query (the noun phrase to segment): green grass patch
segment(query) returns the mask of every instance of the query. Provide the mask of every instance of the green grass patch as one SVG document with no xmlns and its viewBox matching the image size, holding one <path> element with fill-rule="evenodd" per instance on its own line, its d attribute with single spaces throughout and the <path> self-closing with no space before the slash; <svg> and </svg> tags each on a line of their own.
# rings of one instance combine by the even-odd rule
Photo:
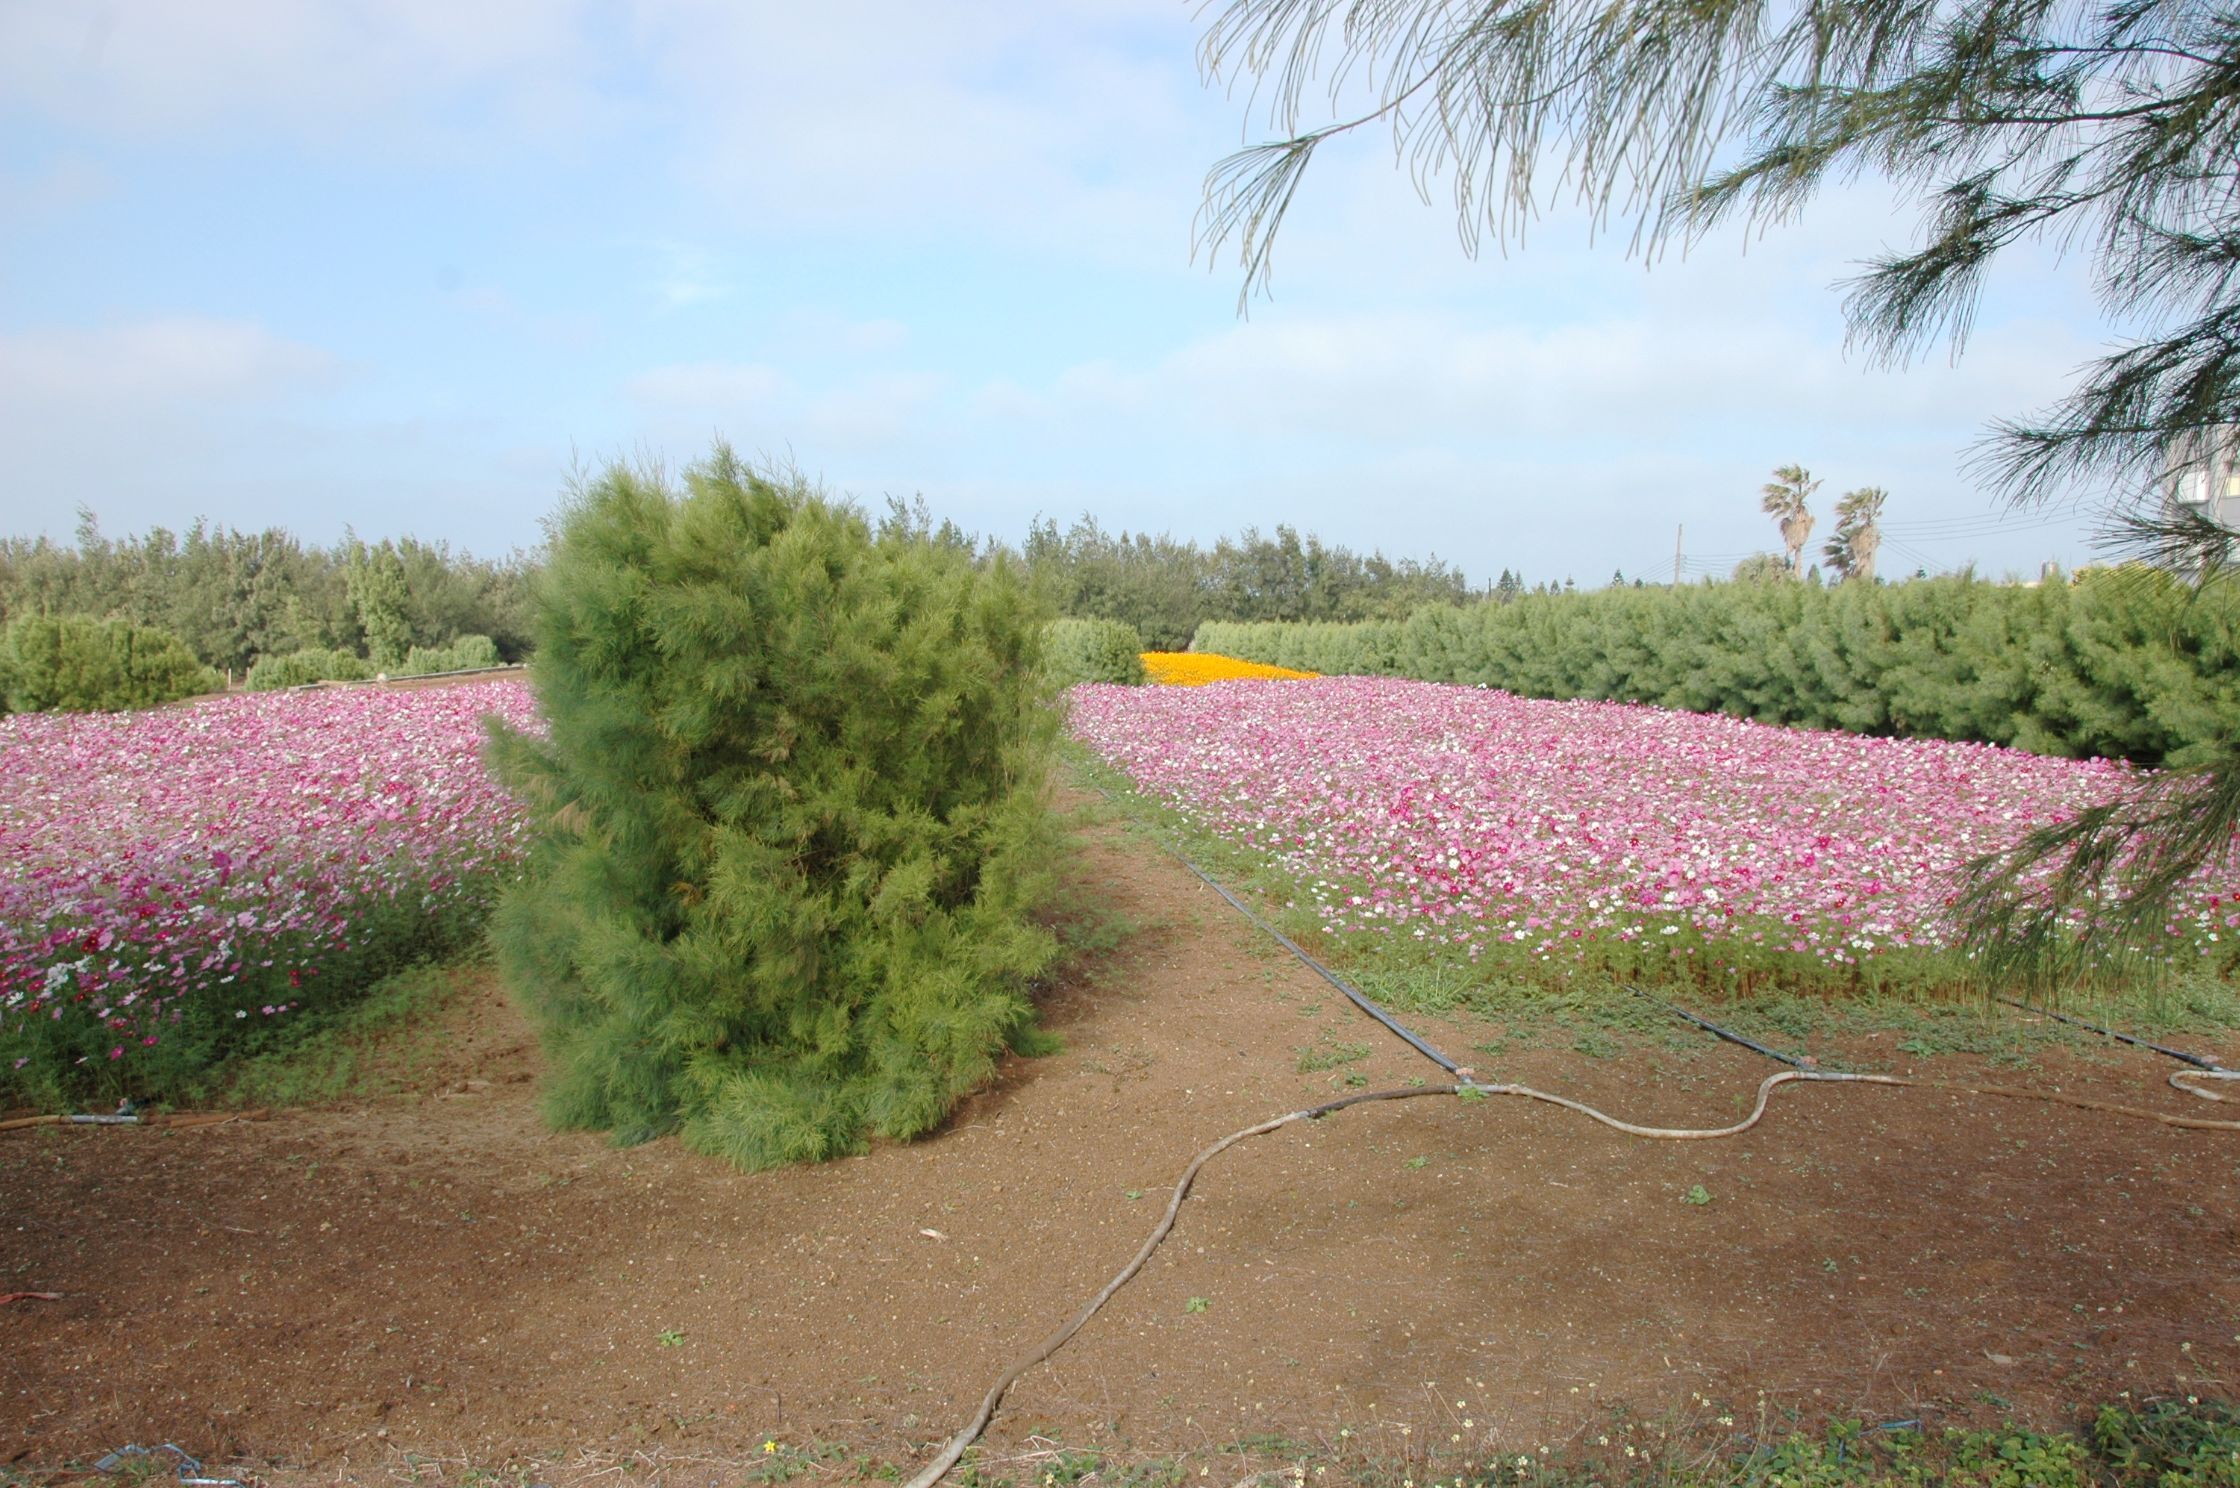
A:
<svg viewBox="0 0 2240 1488">
<path fill-rule="evenodd" d="M 410 1087 L 413 1068 L 434 1060 L 441 1046 L 434 1020 L 470 979 L 487 975 L 487 959 L 479 954 L 442 963 L 422 964 L 382 979 L 363 997 L 319 1015 L 315 1025 L 297 1029 L 298 1038 L 284 1046 L 226 1062 L 205 1073 L 184 1095 L 193 1104 L 237 1107 L 298 1106 L 396 1093 Z"/>
<path fill-rule="evenodd" d="M 1179 1488 L 1187 1483 L 1268 1488 L 1724 1488 L 2240 1488 L 2240 1414 L 2227 1401 L 2174 1399 L 2154 1402 L 2118 1401 L 2082 1416 L 2071 1428 L 2046 1430 L 2019 1424 L 1923 1429 L 1919 1422 L 1830 1421 L 1811 1431 L 1796 1426 L 1793 1413 L 1759 1408 L 1745 1419 L 1706 1404 L 1683 1417 L 1649 1421 L 1619 1412 L 1556 1443 L 1494 1441 L 1463 1411 L 1428 1410 L 1409 1423 L 1391 1415 L 1323 1434 L 1259 1432 L 1217 1447 L 1155 1457 L 1034 1437 L 1021 1449 L 975 1445 L 946 1480 L 957 1488 L 1053 1488 L 1067 1483 L 1122 1488 Z M 779 1466 L 784 1478 L 842 1468 L 876 1479 L 898 1479 L 916 1463 L 874 1463 L 835 1451 L 828 1464 L 803 1456 Z"/>
<path fill-rule="evenodd" d="M 1340 1039 L 1327 1029 L 1313 1044 L 1302 1046 L 1295 1066 L 1299 1073 L 1314 1073 L 1347 1067 L 1369 1056 L 1372 1051 L 1371 1044 Z"/>
</svg>

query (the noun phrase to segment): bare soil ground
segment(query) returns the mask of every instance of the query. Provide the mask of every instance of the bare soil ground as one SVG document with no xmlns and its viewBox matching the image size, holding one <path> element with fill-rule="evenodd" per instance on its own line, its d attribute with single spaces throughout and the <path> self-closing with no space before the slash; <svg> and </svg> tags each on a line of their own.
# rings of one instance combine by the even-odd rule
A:
<svg viewBox="0 0 2240 1488">
<path fill-rule="evenodd" d="M 0 1307 L 0 1461 L 21 1472 L 79 1465 L 120 1444 L 170 1442 L 268 1481 L 397 1478 L 422 1458 L 496 1466 L 584 1460 L 749 1464 L 765 1443 L 830 1445 L 909 1468 L 968 1416 L 992 1377 L 1097 1289 L 1141 1243 L 1189 1155 L 1230 1130 L 1342 1093 L 1352 1071 L 1377 1087 L 1437 1076 L 1153 849 L 1110 828 L 1092 832 L 1077 866 L 1086 891 L 1138 928 L 1047 1001 L 1064 1053 L 1017 1061 L 930 1140 L 812 1169 L 743 1176 L 663 1141 L 629 1150 L 543 1128 L 534 1109 L 535 1041 L 487 977 L 397 1054 L 398 1095 L 191 1131 L 44 1128 L 0 1136 L 0 1291 L 61 1292 Z M 1907 1089 L 1788 1087 L 1760 1128 L 1723 1142 L 1639 1141 L 1535 1102 L 1426 1099 L 1368 1106 L 1242 1144 L 1209 1166 L 1166 1248 L 1062 1353 L 1018 1383 L 989 1437 L 996 1452 L 1037 1437 L 1152 1456 L 1206 1454 L 1247 1439 L 1406 1429 L 1529 1450 L 1635 1416 L 1751 1411 L 1760 1393 L 1808 1414 L 2066 1422 L 2076 1408 L 2125 1390 L 2231 1396 L 2240 1367 L 2240 1139 L 2056 1105 Z M 1651 1124 L 1731 1123 L 1772 1065 L 1711 1042 L 1608 1059 L 1551 1048 L 1481 1059 L 1480 1076 L 1524 1081 Z M 2167 1090 L 2151 1056 L 2056 1053 L 1995 1077 L 2195 1116 L 2235 1114 Z M 1301 1051 L 1368 1044 L 1353 1064 L 1302 1073 Z M 1452 1049 L 1488 1040 L 1487 1026 L 1423 1021 Z M 1960 1079 L 1976 1067 L 1945 1059 L 1920 1072 Z"/>
</svg>

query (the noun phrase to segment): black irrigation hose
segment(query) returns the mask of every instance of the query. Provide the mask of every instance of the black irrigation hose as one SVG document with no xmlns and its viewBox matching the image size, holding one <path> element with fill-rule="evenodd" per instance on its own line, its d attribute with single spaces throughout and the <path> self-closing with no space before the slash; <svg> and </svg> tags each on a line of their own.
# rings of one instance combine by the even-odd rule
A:
<svg viewBox="0 0 2240 1488">
<path fill-rule="evenodd" d="M 1815 1060 L 1786 1054 L 1712 1022 L 1686 1009 L 1658 998 L 1628 983 L 1627 990 L 1723 1040 L 1730 1042 L 1797 1069 L 1815 1068 Z"/>
<path fill-rule="evenodd" d="M 1467 1074 L 1461 1065 L 1397 1021 L 1391 1013 L 1309 952 L 1258 913 L 1181 852 L 1168 845 L 1171 854 L 1244 916 L 1379 1023 L 1450 1074 Z"/>
<path fill-rule="evenodd" d="M 2215 1059 L 2164 1046 L 2126 1033 L 2065 1014 L 2048 1007 L 2037 1007 L 2018 1000 L 2001 996 L 1996 1001 L 2024 1011 L 2041 1014 L 2067 1024 L 2089 1030 L 2131 1045 L 2152 1051 L 2180 1061 L 2205 1071 L 2232 1073 Z"/>
<path fill-rule="evenodd" d="M 1517 1096 L 1561 1106 L 1631 1136 L 1668 1139 L 1717 1139 L 1750 1130 L 1765 1114 L 1774 1087 L 1794 1081 L 1931 1088 L 2044 1101 L 2115 1112 L 2188 1128 L 2240 1131 L 2240 1123 L 2193 1120 L 2084 1098 L 2002 1087 L 1953 1086 L 1907 1078 L 1819 1070 L 1807 1059 L 1782 1053 L 1633 987 L 1628 989 L 1714 1035 L 1793 1067 L 1761 1081 L 1753 1111 L 1738 1124 L 1716 1129 L 1652 1128 L 1629 1123 L 1574 1100 L 1521 1085 L 1482 1082 L 1397 1021 L 1387 1011 L 1299 946 L 1177 849 L 1161 840 L 1167 851 L 1241 913 L 1358 1006 L 1421 1053 L 1459 1077 L 1456 1083 L 1361 1092 L 1283 1115 L 1230 1134 L 1197 1154 L 1178 1179 L 1162 1218 L 1129 1263 L 1076 1314 L 1005 1371 L 985 1395 L 975 1416 L 905 1488 L 933 1488 L 986 1428 L 1009 1388 L 1024 1372 L 1052 1356 L 1140 1271 L 1171 1231 L 1198 1173 L 1211 1159 L 1235 1143 L 1359 1104 L 1434 1095 L 1466 1097 Z M 2200 1064 L 2198 1057 L 2160 1050 Z"/>
<path fill-rule="evenodd" d="M 1160 846 L 1240 913 L 1366 1013 L 1443 1070 L 1467 1078 L 1471 1072 L 1399 1022 L 1385 1008 L 1319 960 L 1238 897 L 1173 844 L 1154 834 Z M 1096 786 L 1109 804 L 1120 804 L 1110 789 Z"/>
</svg>

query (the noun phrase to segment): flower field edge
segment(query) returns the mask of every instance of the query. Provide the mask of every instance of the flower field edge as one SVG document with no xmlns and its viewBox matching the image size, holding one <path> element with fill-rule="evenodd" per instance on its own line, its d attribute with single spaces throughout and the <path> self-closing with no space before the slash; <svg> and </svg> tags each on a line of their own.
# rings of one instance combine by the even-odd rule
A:
<svg viewBox="0 0 2240 1488">
<path fill-rule="evenodd" d="M 332 1024 L 392 973 L 472 948 L 520 859 L 524 820 L 480 760 L 485 716 L 536 726 L 529 689 L 513 680 L 426 690 L 238 695 L 140 715 L 20 715 L 0 723 L 0 1095 L 50 1108 L 130 1097 L 164 1103 L 200 1091 L 227 1060 L 275 1053 Z"/>
<path fill-rule="evenodd" d="M 1381 679 L 1326 679 L 1312 687 L 1194 697 L 1089 687 L 1074 692 L 1073 742 L 1164 831 L 1231 876 L 1257 884 L 1276 921 L 1320 956 L 1391 987 L 1439 986 L 1431 1000 L 1513 1001 L 1513 994 L 1635 982 L 1726 997 L 1800 996 L 1979 1001 L 1992 990 L 1933 924 L 1939 890 L 1934 875 L 1909 883 L 1862 869 L 1875 852 L 1852 856 L 1836 821 L 1779 826 L 1796 845 L 1770 857 L 1755 841 L 1734 852 L 1747 892 L 1755 869 L 1780 913 L 1762 912 L 1712 852 L 1689 860 L 1676 848 L 1642 846 L 1626 881 L 1565 880 L 1580 861 L 1504 859 L 1503 852 L 1595 808 L 1591 789 L 1576 802 L 1563 794 L 1593 773 L 1568 732 L 1618 729 L 1610 759 L 1645 760 L 1675 739 L 1684 753 L 1707 738 L 1772 759 L 1817 751 L 1917 769 L 1940 791 L 1953 779 L 1994 796 L 1973 806 L 1990 836 L 1973 845 L 1934 811 L 1919 828 L 1952 865 L 2028 825 L 1998 788 L 2009 770 L 2024 791 L 2106 792 L 2130 767 L 2059 761 L 1994 748 L 1820 733 L 1620 704 L 1539 702 L 1475 689 Z M 2240 891 L 2218 881 L 2171 931 L 2170 952 L 2112 957 L 2073 992 L 2136 994 L 2170 979 L 2233 974 Z M 1453 830 L 1456 819 L 1492 808 L 1470 790 L 1495 790 L 1536 770 L 1556 794 L 1545 816 L 1513 823 L 1510 844 Z M 1494 746 L 1472 741 L 1468 712 L 1497 700 L 1506 712 Z M 1419 704 L 1438 716 L 1418 735 L 1380 733 L 1385 715 Z M 1716 848 L 1736 827 L 1697 819 L 1682 849 Z M 1490 748 L 1470 788 L 1438 773 Z M 1701 800 L 1671 804 L 1675 818 L 1705 818 Z M 1744 822 L 1741 830 L 1773 840 L 1766 822 Z M 1349 738 L 1348 716 L 1372 720 Z"/>
<path fill-rule="evenodd" d="M 1313 908 L 1308 879 L 1266 855 L 1221 836 L 1147 792 L 1076 739 L 1067 761 L 1085 779 L 1106 792 L 1120 814 L 1245 897 L 1270 923 L 1377 998 L 1401 1010 L 1436 1014 L 1462 1009 L 1486 1016 L 1537 1015 L 1640 985 L 1644 990 L 1702 994 L 1723 1000 L 1749 1000 L 1772 996 L 1838 1001 L 1894 999 L 1924 1003 L 1978 999 L 1982 991 L 1962 954 L 1944 949 L 1916 948 L 1862 965 L 1831 966 L 1798 952 L 1757 948 L 1706 957 L 1701 937 L 1661 942 L 1654 952 L 1635 949 L 1616 955 L 1602 942 L 1561 963 L 1515 943 L 1493 946 L 1474 958 L 1407 936 L 1332 934 Z"/>
</svg>

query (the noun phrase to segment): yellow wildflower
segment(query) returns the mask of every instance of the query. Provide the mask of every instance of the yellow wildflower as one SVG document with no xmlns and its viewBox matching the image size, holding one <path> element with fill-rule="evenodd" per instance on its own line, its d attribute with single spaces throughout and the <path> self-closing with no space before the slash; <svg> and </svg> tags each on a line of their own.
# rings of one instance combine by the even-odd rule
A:
<svg viewBox="0 0 2240 1488">
<path fill-rule="evenodd" d="M 1314 678 L 1319 674 L 1273 666 L 1207 653 L 1146 652 L 1141 655 L 1150 682 L 1163 685 L 1197 686 L 1212 682 L 1235 680 L 1302 680 Z"/>
</svg>

